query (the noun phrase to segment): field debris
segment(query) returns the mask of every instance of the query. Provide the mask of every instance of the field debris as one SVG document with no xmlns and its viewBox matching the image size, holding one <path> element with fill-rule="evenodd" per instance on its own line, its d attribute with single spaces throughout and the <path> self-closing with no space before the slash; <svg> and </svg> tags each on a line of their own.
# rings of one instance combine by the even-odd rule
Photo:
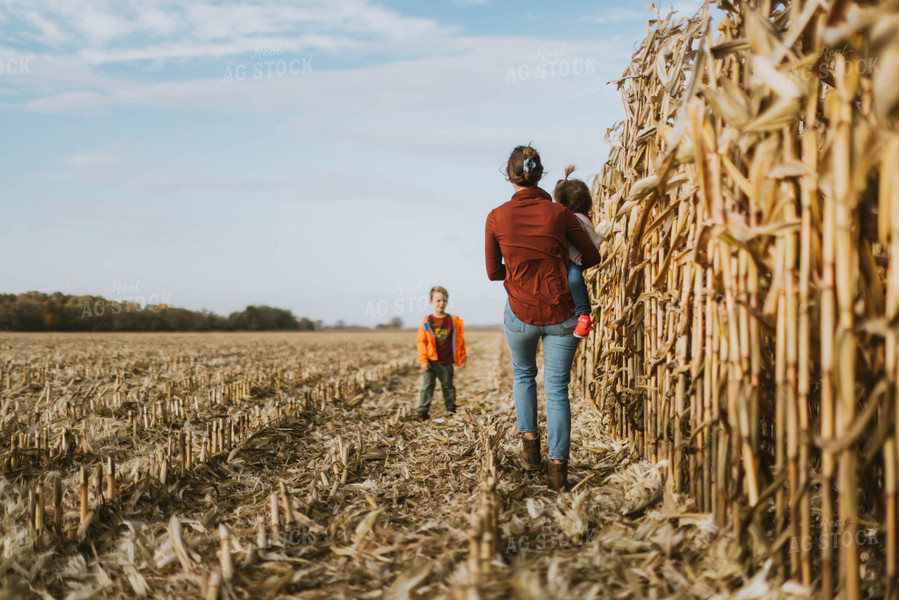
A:
<svg viewBox="0 0 899 600">
<path fill-rule="evenodd" d="M 470 332 L 470 366 L 456 374 L 461 412 L 420 424 L 397 416 L 414 414 L 419 379 L 412 333 L 360 334 L 351 347 L 343 336 L 288 334 L 184 336 L 168 334 L 0 335 L 0 361 L 11 375 L 2 392 L 0 503 L 4 507 L 1 538 L 0 590 L 20 598 L 119 597 L 284 598 L 365 598 L 642 597 L 727 595 L 751 579 L 739 560 L 739 549 L 703 514 L 659 486 L 659 466 L 636 459 L 627 446 L 603 434 L 601 417 L 589 401 L 575 399 L 572 492 L 552 493 L 544 475 L 520 470 L 508 358 L 500 332 Z M 88 517 L 82 519 L 82 501 L 86 496 Z"/>
</svg>

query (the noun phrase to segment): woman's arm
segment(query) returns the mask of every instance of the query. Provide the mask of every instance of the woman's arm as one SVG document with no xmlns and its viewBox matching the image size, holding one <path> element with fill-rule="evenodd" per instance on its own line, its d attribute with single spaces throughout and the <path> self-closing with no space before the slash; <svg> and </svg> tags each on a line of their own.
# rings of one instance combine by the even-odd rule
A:
<svg viewBox="0 0 899 600">
<path fill-rule="evenodd" d="M 499 243 L 495 236 L 494 230 L 495 224 L 495 218 L 492 210 L 487 218 L 485 229 L 485 251 L 486 267 L 488 278 L 492 281 L 504 281 L 506 276 L 506 271 L 505 266 L 502 262 L 502 255 Z"/>
<path fill-rule="evenodd" d="M 600 263 L 601 259 L 598 249 L 582 226 L 578 218 L 570 210 L 565 210 L 566 225 L 567 231 L 567 239 L 582 253 L 582 260 L 581 267 L 588 268 Z"/>
</svg>

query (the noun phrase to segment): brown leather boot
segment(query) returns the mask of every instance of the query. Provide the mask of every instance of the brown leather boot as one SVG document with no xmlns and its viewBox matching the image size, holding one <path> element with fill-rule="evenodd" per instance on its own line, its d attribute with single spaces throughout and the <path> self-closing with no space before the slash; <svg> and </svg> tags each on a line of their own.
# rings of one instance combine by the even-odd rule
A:
<svg viewBox="0 0 899 600">
<path fill-rule="evenodd" d="M 521 437 L 522 441 L 521 464 L 524 469 L 530 471 L 539 470 L 541 466 L 540 441 L 539 436 L 532 439 L 526 437 L 522 435 Z"/>
<path fill-rule="evenodd" d="M 548 463 L 548 484 L 551 489 L 555 491 L 561 491 L 568 487 L 567 477 L 568 473 L 568 461 L 557 462 L 551 459 Z"/>
</svg>

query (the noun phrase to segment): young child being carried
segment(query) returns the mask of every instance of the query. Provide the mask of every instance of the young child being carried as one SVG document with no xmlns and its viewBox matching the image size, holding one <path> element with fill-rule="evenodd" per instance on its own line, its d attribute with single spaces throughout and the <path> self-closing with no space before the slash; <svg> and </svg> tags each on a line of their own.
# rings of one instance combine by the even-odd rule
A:
<svg viewBox="0 0 899 600">
<path fill-rule="evenodd" d="M 570 165 L 564 170 L 565 178 L 558 181 L 554 189 L 553 196 L 556 202 L 565 206 L 575 214 L 584 229 L 598 249 L 605 238 L 606 231 L 600 232 L 593 226 L 591 218 L 592 206 L 592 198 L 589 190 L 584 182 L 578 179 L 569 179 L 569 175 L 575 170 L 574 165 Z M 569 242 L 568 247 L 569 256 L 568 275 L 569 286 L 575 303 L 575 313 L 578 318 L 576 327 L 573 335 L 582 339 L 588 335 L 591 325 L 591 304 L 581 265 L 582 259 L 581 253 Z"/>
<path fill-rule="evenodd" d="M 428 420 L 431 401 L 435 388 L 435 378 L 440 380 L 446 411 L 451 414 L 456 413 L 456 390 L 453 382 L 454 366 L 465 367 L 467 362 L 463 331 L 463 320 L 445 312 L 448 299 L 448 291 L 439 285 L 430 289 L 430 302 L 434 313 L 424 317 L 417 334 L 417 352 L 422 371 L 422 377 L 417 420 L 422 421 Z"/>
</svg>

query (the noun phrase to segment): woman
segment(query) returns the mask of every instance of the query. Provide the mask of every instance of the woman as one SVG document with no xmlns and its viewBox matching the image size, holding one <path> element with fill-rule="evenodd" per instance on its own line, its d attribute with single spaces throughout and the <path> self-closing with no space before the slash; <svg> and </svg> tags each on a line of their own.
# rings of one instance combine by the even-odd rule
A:
<svg viewBox="0 0 899 600">
<path fill-rule="evenodd" d="M 513 392 L 519 433 L 522 437 L 522 464 L 525 469 L 536 470 L 541 466 L 539 437 L 537 431 L 536 355 L 539 340 L 543 341 L 548 453 L 548 483 L 552 489 L 559 490 L 566 486 L 570 444 L 570 412 L 568 388 L 572 363 L 579 341 L 573 334 L 576 324 L 573 299 L 567 282 L 568 240 L 582 253 L 584 269 L 601 261 L 597 249 L 572 212 L 563 206 L 552 202 L 551 195 L 536 186 L 544 173 L 539 153 L 529 145 L 515 147 L 508 160 L 507 176 L 515 191 L 510 201 L 492 210 L 486 220 L 485 239 L 486 267 L 490 280 L 502 280 L 508 295 L 504 318 L 504 330 L 513 365 Z"/>
</svg>

